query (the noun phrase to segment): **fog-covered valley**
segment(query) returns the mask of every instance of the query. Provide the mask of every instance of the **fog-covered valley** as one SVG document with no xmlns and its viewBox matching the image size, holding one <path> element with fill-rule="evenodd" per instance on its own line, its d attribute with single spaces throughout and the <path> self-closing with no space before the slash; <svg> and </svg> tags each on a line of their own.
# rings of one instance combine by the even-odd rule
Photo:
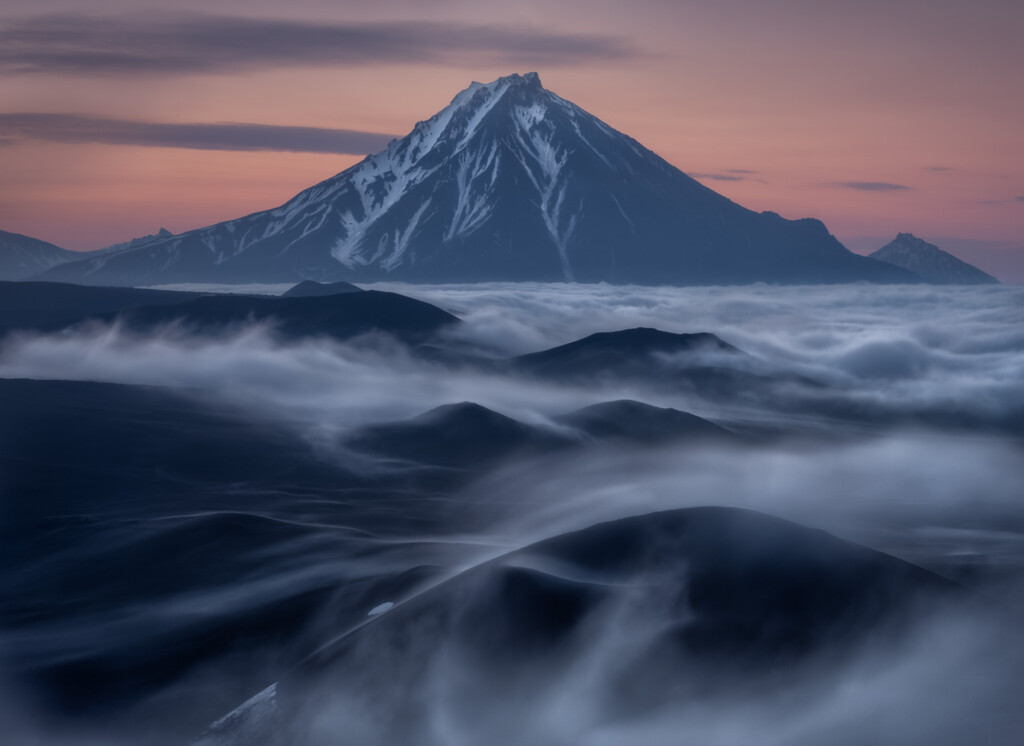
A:
<svg viewBox="0 0 1024 746">
<path fill-rule="evenodd" d="M 1012 287 L 845 286 L 672 288 L 573 284 L 387 285 L 364 288 L 412 297 L 458 317 L 424 329 L 382 314 L 367 329 L 336 326 L 327 300 L 289 306 L 302 320 L 248 307 L 195 314 L 90 311 L 73 323 L 9 330 L 0 345 L 2 539 L 8 548 L 0 584 L 3 713 L 21 743 L 191 743 L 218 721 L 199 743 L 621 744 L 1016 743 L 1022 730 L 1020 614 L 1024 588 L 1024 290 Z"/>
</svg>

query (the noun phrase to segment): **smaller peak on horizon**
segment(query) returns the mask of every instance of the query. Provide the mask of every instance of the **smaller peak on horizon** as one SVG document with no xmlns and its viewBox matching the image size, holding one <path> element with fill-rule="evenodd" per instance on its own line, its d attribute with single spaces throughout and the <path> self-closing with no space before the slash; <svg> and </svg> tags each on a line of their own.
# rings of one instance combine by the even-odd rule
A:
<svg viewBox="0 0 1024 746">
<path fill-rule="evenodd" d="M 881 248 L 871 253 L 868 257 L 906 269 L 932 284 L 959 284 L 963 285 L 1000 283 L 998 279 L 935 245 L 910 233 L 900 232 L 897 237 Z"/>
<path fill-rule="evenodd" d="M 911 246 L 923 249 L 929 249 L 942 250 L 937 246 L 928 241 L 909 232 L 899 232 L 895 238 L 891 240 L 887 246 Z"/>
</svg>

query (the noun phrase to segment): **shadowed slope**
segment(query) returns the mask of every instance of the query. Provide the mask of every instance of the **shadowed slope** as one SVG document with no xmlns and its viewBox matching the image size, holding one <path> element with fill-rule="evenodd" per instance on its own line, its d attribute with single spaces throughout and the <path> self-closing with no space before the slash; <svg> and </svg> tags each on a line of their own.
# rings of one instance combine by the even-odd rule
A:
<svg viewBox="0 0 1024 746">
<path fill-rule="evenodd" d="M 445 327 L 460 322 L 456 317 L 430 304 L 397 294 L 377 291 L 360 291 L 315 297 L 277 297 L 226 295 L 200 297 L 188 303 L 172 307 L 158 306 L 134 308 L 99 318 L 105 321 L 120 320 L 128 330 L 140 333 L 150 333 L 169 324 L 179 324 L 190 332 L 204 334 L 219 334 L 241 326 L 256 323 L 269 323 L 279 335 L 288 338 L 326 336 L 341 340 L 372 332 L 384 332 L 408 342 L 419 342 L 429 338 Z"/>
<path fill-rule="evenodd" d="M 795 524 L 750 511 L 711 507 L 683 509 L 621 519 L 551 538 L 471 568 L 404 601 L 326 646 L 280 683 L 211 730 L 199 744 L 233 745 L 251 722 L 261 723 L 254 744 L 315 744 L 355 726 L 365 737 L 392 742 L 438 743 L 432 721 L 434 696 L 444 696 L 445 733 L 454 732 L 511 743 L 528 743 L 533 714 L 587 677 L 585 690 L 603 725 L 632 717 L 664 704 L 727 695 L 732 691 L 782 686 L 812 660 L 831 659 L 833 663 L 884 630 L 895 639 L 922 597 L 960 593 L 959 587 L 913 565 Z M 501 723 L 518 723 L 517 736 L 503 740 Z"/>
<path fill-rule="evenodd" d="M 436 408 L 409 420 L 365 428 L 347 441 L 350 447 L 395 459 L 426 465 L 470 469 L 481 469 L 513 454 L 540 453 L 549 448 L 566 446 L 568 441 L 550 432 L 533 427 L 473 403 L 463 402 Z"/>
<path fill-rule="evenodd" d="M 43 331 L 59 330 L 83 317 L 117 312 L 142 306 L 174 305 L 186 303 L 201 296 L 197 293 L 114 287 L 96 287 L 62 283 L 26 282 L 0 282 L 0 333 L 16 329 Z"/>
<path fill-rule="evenodd" d="M 592 405 L 559 417 L 559 421 L 579 430 L 596 439 L 647 444 L 654 444 L 683 439 L 701 440 L 728 438 L 731 434 L 723 428 L 705 419 L 689 413 L 670 408 L 661 408 L 630 400 L 621 400 Z"/>
</svg>

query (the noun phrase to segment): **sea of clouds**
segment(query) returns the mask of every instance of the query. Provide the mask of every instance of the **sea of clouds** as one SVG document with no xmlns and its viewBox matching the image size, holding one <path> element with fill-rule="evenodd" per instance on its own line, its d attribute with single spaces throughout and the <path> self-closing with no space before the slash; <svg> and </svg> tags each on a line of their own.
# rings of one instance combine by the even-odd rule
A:
<svg viewBox="0 0 1024 746">
<path fill-rule="evenodd" d="M 674 332 L 711 332 L 753 356 L 756 370 L 792 372 L 822 383 L 825 387 L 740 407 L 634 383 L 584 388 L 527 380 L 469 367 L 448 368 L 418 357 L 392 341 L 372 335 L 346 343 L 317 339 L 282 341 L 267 328 L 254 327 L 217 339 L 194 339 L 174 329 L 146 339 L 122 332 L 116 325 L 56 335 L 14 335 L 0 347 L 0 377 L 88 380 L 173 387 L 203 400 L 296 430 L 317 444 L 329 459 L 340 436 L 363 425 L 412 417 L 441 404 L 470 400 L 541 427 L 558 414 L 601 401 L 629 398 L 690 411 L 721 422 L 777 422 L 798 434 L 754 445 L 672 445 L 656 449 L 602 449 L 547 462 L 515 462 L 467 487 L 461 497 L 491 511 L 492 519 L 466 563 L 604 520 L 675 507 L 729 505 L 756 509 L 832 532 L 958 578 L 966 577 L 1010 608 L 1019 607 L 1024 563 L 1024 456 L 1019 428 L 1005 427 L 1006 418 L 1024 411 L 1024 288 L 899 286 L 731 287 L 679 288 L 561 284 L 413 285 L 379 284 L 370 288 L 403 293 L 437 305 L 464 319 L 447 341 L 492 359 L 537 351 L 594 333 L 643 326 Z M 810 679 L 787 696 L 686 704 L 634 723 L 602 723 L 588 682 L 567 672 L 550 707 L 515 715 L 533 719 L 517 733 L 486 728 L 444 696 L 443 682 L 435 682 L 436 732 L 424 733 L 422 743 L 569 744 L 675 743 L 860 744 L 1014 743 L 1022 725 L 1015 691 L 1023 691 L 1018 643 L 975 619 L 954 613 L 928 619 L 898 657 L 869 653 L 822 687 Z M 852 425 L 835 413 L 864 410 L 929 416 L 882 427 Z M 611 652 L 630 630 L 615 629 L 602 644 Z M 944 427 L 945 416 L 971 427 Z M 363 735 L 374 743 L 372 716 Z M 973 427 L 998 420 L 1002 428 Z"/>
</svg>

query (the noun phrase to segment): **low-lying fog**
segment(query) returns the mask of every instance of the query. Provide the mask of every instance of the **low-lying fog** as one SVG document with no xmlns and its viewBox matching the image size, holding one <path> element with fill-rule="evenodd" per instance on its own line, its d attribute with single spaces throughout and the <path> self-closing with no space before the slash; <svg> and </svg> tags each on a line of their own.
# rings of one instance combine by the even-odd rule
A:
<svg viewBox="0 0 1024 746">
<path fill-rule="evenodd" d="M 582 449 L 558 458 L 515 461 L 461 488 L 457 497 L 491 517 L 476 535 L 425 537 L 460 544 L 462 565 L 605 520 L 670 508 L 709 505 L 748 507 L 833 533 L 937 571 L 1019 610 L 1024 586 L 1024 424 L 1011 419 L 1024 413 L 1024 288 L 881 286 L 655 288 L 579 285 L 383 285 L 373 286 L 430 302 L 464 319 L 447 342 L 493 359 L 538 351 L 594 333 L 643 326 L 674 332 L 711 332 L 754 357 L 752 369 L 794 373 L 825 386 L 790 385 L 766 397 L 717 401 L 636 382 L 580 387 L 513 377 L 482 367 L 448 367 L 414 355 L 394 341 L 372 335 L 346 343 L 314 339 L 283 343 L 264 328 L 251 328 L 221 339 L 194 339 L 174 330 L 145 340 L 109 327 L 48 336 L 14 335 L 0 346 L 0 378 L 68 379 L 176 387 L 303 435 L 328 459 L 346 462 L 338 437 L 364 425 L 406 419 L 443 404 L 469 400 L 534 426 L 556 428 L 556 416 L 598 402 L 627 398 L 692 412 L 735 429 L 772 426 L 774 437 L 735 444 L 671 444 L 654 448 Z M 558 678 L 549 698 L 484 722 L 451 697 L 453 690 L 440 672 L 426 681 L 423 700 L 434 713 L 418 744 L 818 744 L 1014 744 L 1024 737 L 1020 641 L 960 611 L 928 617 L 896 655 L 871 648 L 837 674 L 801 681 L 790 690 L 688 701 L 630 720 L 605 722 L 600 706 L 601 672 L 636 630 L 611 626 L 596 636 L 589 656 Z M 326 717 L 342 743 L 380 743 L 379 713 L 342 710 Z M 24 743 L 50 743 L 46 727 L 24 718 Z M 82 744 L 122 739 L 84 726 Z M 61 742 L 75 742 L 81 733 L 61 729 Z M 252 682 L 253 692 L 270 682 Z"/>
</svg>

